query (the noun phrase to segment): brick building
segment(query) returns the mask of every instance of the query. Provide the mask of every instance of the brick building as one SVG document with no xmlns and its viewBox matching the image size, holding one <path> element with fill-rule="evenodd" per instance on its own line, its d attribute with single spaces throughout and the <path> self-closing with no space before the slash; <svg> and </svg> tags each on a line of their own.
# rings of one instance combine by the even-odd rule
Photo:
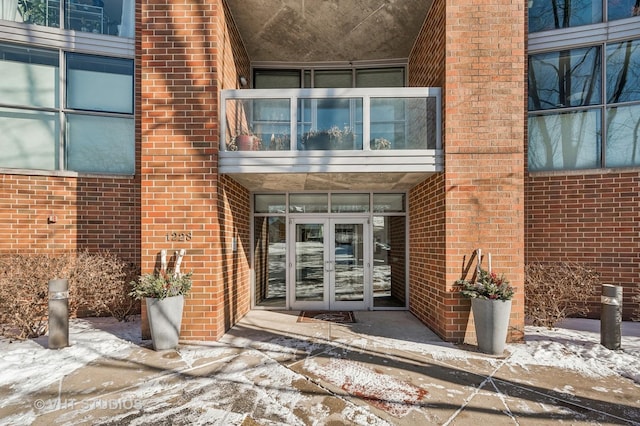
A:
<svg viewBox="0 0 640 426">
<path fill-rule="evenodd" d="M 217 0 L 199 1 L 67 0 L 6 0 L 0 14 L 0 225 L 2 254 L 110 249 L 149 272 L 155 268 L 160 250 L 187 249 L 182 270 L 193 271 L 194 287 L 185 306 L 182 335 L 185 340 L 216 340 L 250 309 L 408 309 L 447 341 L 463 341 L 469 329 L 469 304 L 452 287 L 475 248 L 491 253 L 493 265 L 517 287 L 511 318 L 511 338 L 520 338 L 524 324 L 523 268 L 527 261 L 571 260 L 600 270 L 602 282 L 625 285 L 625 315 L 631 314 L 631 295 L 640 271 L 639 217 L 640 7 L 635 0 L 568 1 L 554 9 L 551 2 L 498 0 L 470 2 L 451 0 L 277 2 Z"/>
</svg>

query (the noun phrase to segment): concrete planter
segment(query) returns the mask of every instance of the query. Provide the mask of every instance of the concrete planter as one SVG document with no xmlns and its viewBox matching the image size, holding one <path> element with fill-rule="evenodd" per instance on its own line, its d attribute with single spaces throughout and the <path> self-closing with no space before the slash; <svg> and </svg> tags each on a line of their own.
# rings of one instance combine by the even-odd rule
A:
<svg viewBox="0 0 640 426">
<path fill-rule="evenodd" d="M 471 301 L 474 318 L 476 334 L 478 343 L 478 348 L 481 352 L 496 355 L 502 355 L 505 349 L 511 306 L 511 300 L 497 300 L 473 298 Z"/>
<path fill-rule="evenodd" d="M 158 351 L 170 349 L 177 347 L 179 339 L 184 302 L 184 295 L 169 297 L 164 299 L 146 298 L 147 313 L 154 350 Z"/>
</svg>

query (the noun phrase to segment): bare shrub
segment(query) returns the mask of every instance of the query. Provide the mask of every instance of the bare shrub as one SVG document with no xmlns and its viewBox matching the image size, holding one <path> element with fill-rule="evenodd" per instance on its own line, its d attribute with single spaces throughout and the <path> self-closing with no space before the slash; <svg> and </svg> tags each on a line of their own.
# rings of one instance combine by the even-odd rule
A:
<svg viewBox="0 0 640 426">
<path fill-rule="evenodd" d="M 138 275 L 137 269 L 110 252 L 94 253 L 84 251 L 78 253 L 74 263 L 74 268 L 69 278 L 70 282 L 70 297 L 76 301 L 75 308 L 84 310 L 93 315 L 110 315 L 120 321 L 126 321 L 128 316 L 132 314 L 137 305 L 135 301 L 129 294 L 132 290 L 130 283 Z M 78 314 L 77 309 L 73 314 Z"/>
<path fill-rule="evenodd" d="M 585 315 L 589 312 L 587 303 L 593 296 L 600 285 L 599 274 L 581 264 L 569 262 L 558 262 L 549 264 L 537 263 L 532 263 L 525 266 L 525 316 L 532 320 L 534 325 L 539 326 L 554 327 L 556 323 L 567 317 L 574 315 Z"/>
<path fill-rule="evenodd" d="M 108 252 L 95 254 L 84 252 L 63 254 L 62 256 L 13 254 L 0 258 L 0 334 L 21 339 L 36 337 L 46 333 L 48 325 L 48 281 L 57 278 L 69 278 L 69 316 L 76 316 L 80 309 L 94 315 L 109 314 L 122 321 L 136 311 L 137 303 L 129 294 L 131 290 L 130 282 L 138 275 L 136 268 Z"/>
<path fill-rule="evenodd" d="M 69 271 L 68 258 L 64 257 L 56 258 L 45 255 L 24 256 L 16 254 L 0 258 L 0 325 L 2 334 L 8 336 L 22 339 L 40 336 L 46 332 L 48 323 L 48 280 L 62 276 Z"/>
</svg>

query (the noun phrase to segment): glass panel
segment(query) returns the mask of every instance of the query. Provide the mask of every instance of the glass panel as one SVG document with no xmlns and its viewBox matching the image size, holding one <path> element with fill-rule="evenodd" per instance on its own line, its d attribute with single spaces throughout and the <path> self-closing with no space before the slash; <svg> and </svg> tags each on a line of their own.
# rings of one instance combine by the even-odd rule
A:
<svg viewBox="0 0 640 426">
<path fill-rule="evenodd" d="M 328 212 L 328 194 L 291 194 L 289 198 L 289 213 L 324 213 Z"/>
<path fill-rule="evenodd" d="M 331 194 L 331 213 L 344 213 L 367 212 L 369 211 L 369 194 Z"/>
<path fill-rule="evenodd" d="M 67 118 L 67 128 L 68 142 L 66 154 L 67 158 L 67 169 L 79 172 L 109 173 L 118 174 L 133 174 L 135 157 L 134 119 L 95 116 L 75 115 L 69 114 Z"/>
<path fill-rule="evenodd" d="M 435 99 L 428 98 L 372 98 L 370 115 L 371 119 L 371 137 L 370 146 L 371 150 L 392 149 L 434 149 L 436 144 L 435 126 L 427 126 L 427 120 L 428 114 L 434 114 Z M 427 99 L 432 99 L 433 104 L 428 104 Z"/>
<path fill-rule="evenodd" d="M 373 194 L 373 212 L 405 212 L 405 194 Z"/>
<path fill-rule="evenodd" d="M 351 99 L 299 99 L 298 104 L 299 117 L 303 116 L 303 122 L 298 122 L 299 138 L 298 150 L 362 150 L 362 134 L 354 132 L 356 128 L 361 127 L 362 119 L 362 99 L 358 98 Z"/>
<path fill-rule="evenodd" d="M 0 153 L 0 167 L 29 169 L 52 170 L 58 170 L 59 156 L 58 150 L 60 129 L 59 125 L 58 114 L 54 113 L 0 108 Z"/>
<path fill-rule="evenodd" d="M 254 70 L 254 88 L 259 89 L 282 88 L 300 88 L 300 71 L 296 70 Z"/>
<path fill-rule="evenodd" d="M 265 99 L 245 100 L 231 99 L 226 101 L 226 121 L 227 125 L 226 138 L 226 151 L 257 151 L 262 150 L 273 151 L 290 149 L 291 122 L 290 117 L 290 99 Z"/>
<path fill-rule="evenodd" d="M 353 87 L 353 81 L 352 70 L 318 70 L 314 72 L 314 88 L 349 88 Z"/>
<path fill-rule="evenodd" d="M 69 0 L 65 2 L 65 28 L 83 32 L 90 32 L 98 34 L 105 34 L 118 36 L 128 38 L 134 38 L 135 0 Z"/>
<path fill-rule="evenodd" d="M 60 27 L 60 0 L 18 0 L 8 1 L 6 0 L 1 3 L 0 14 L 0 19 L 3 19 L 37 25 L 52 27 Z"/>
<path fill-rule="evenodd" d="M 0 102 L 17 106 L 46 107 L 54 108 L 59 106 L 59 68 L 58 64 L 59 58 L 58 52 L 14 46 L 0 44 L 0 96 Z"/>
<path fill-rule="evenodd" d="M 640 166 L 640 105 L 634 105 L 624 107 L 610 108 L 607 112 L 608 127 L 606 147 L 606 167 Z"/>
<path fill-rule="evenodd" d="M 257 194 L 254 198 L 254 209 L 255 213 L 285 213 L 286 209 L 286 198 L 285 194 Z"/>
<path fill-rule="evenodd" d="M 636 0 L 608 0 L 607 5 L 608 7 L 607 12 L 608 16 L 608 20 L 613 20 L 622 19 L 635 16 L 640 16 L 640 3 Z"/>
<path fill-rule="evenodd" d="M 532 55 L 529 59 L 529 111 L 566 107 L 593 105 L 601 103 L 600 50 L 599 46 Z"/>
<path fill-rule="evenodd" d="M 601 144 L 601 109 L 582 111 L 535 116 L 529 116 L 529 123 L 528 163 L 530 171 L 541 170 L 553 170 L 594 168 L 600 166 Z"/>
<path fill-rule="evenodd" d="M 335 246 L 335 270 L 334 301 L 364 301 L 364 267 L 363 224 L 335 224 L 334 228 Z"/>
<path fill-rule="evenodd" d="M 627 102 L 640 100 L 640 66 L 640 40 L 628 41 L 607 45 L 607 97 L 609 103 Z"/>
<path fill-rule="evenodd" d="M 99 111 L 104 111 L 126 113 L 133 113 L 133 61 L 129 60 L 77 54 L 67 54 L 67 104 L 69 108 Z"/>
<path fill-rule="evenodd" d="M 382 69 L 372 69 L 356 70 L 356 87 L 403 87 L 405 84 L 404 68 L 384 68 Z"/>
<path fill-rule="evenodd" d="M 537 0 L 528 0 L 529 14 L 529 33 L 562 28 L 572 27 L 602 22 L 603 13 L 601 0 L 567 0 L 559 1 Z"/>
<path fill-rule="evenodd" d="M 255 301 L 258 306 L 285 307 L 286 303 L 286 223 L 284 217 L 255 217 L 254 222 L 255 238 L 254 245 L 255 267 Z"/>
<path fill-rule="evenodd" d="M 295 257 L 296 261 L 295 282 L 295 301 L 324 301 L 324 271 L 325 267 L 324 262 L 324 228 L 323 224 L 296 224 L 296 250 Z"/>
<path fill-rule="evenodd" d="M 373 284 L 374 307 L 405 307 L 406 303 L 406 246 L 405 217 L 393 217 L 373 216 L 374 245 Z"/>
</svg>

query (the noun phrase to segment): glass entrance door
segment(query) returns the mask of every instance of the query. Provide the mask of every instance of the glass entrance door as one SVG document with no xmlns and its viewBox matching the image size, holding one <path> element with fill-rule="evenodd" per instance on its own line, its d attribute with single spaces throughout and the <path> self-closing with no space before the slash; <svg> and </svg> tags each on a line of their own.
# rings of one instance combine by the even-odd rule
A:
<svg viewBox="0 0 640 426">
<path fill-rule="evenodd" d="M 292 254 L 290 266 L 292 282 L 290 293 L 291 306 L 295 309 L 362 310 L 369 308 L 371 299 L 370 272 L 370 248 L 367 218 L 343 218 L 339 219 L 321 218 L 305 218 L 303 219 L 292 219 L 290 249 Z"/>
</svg>

